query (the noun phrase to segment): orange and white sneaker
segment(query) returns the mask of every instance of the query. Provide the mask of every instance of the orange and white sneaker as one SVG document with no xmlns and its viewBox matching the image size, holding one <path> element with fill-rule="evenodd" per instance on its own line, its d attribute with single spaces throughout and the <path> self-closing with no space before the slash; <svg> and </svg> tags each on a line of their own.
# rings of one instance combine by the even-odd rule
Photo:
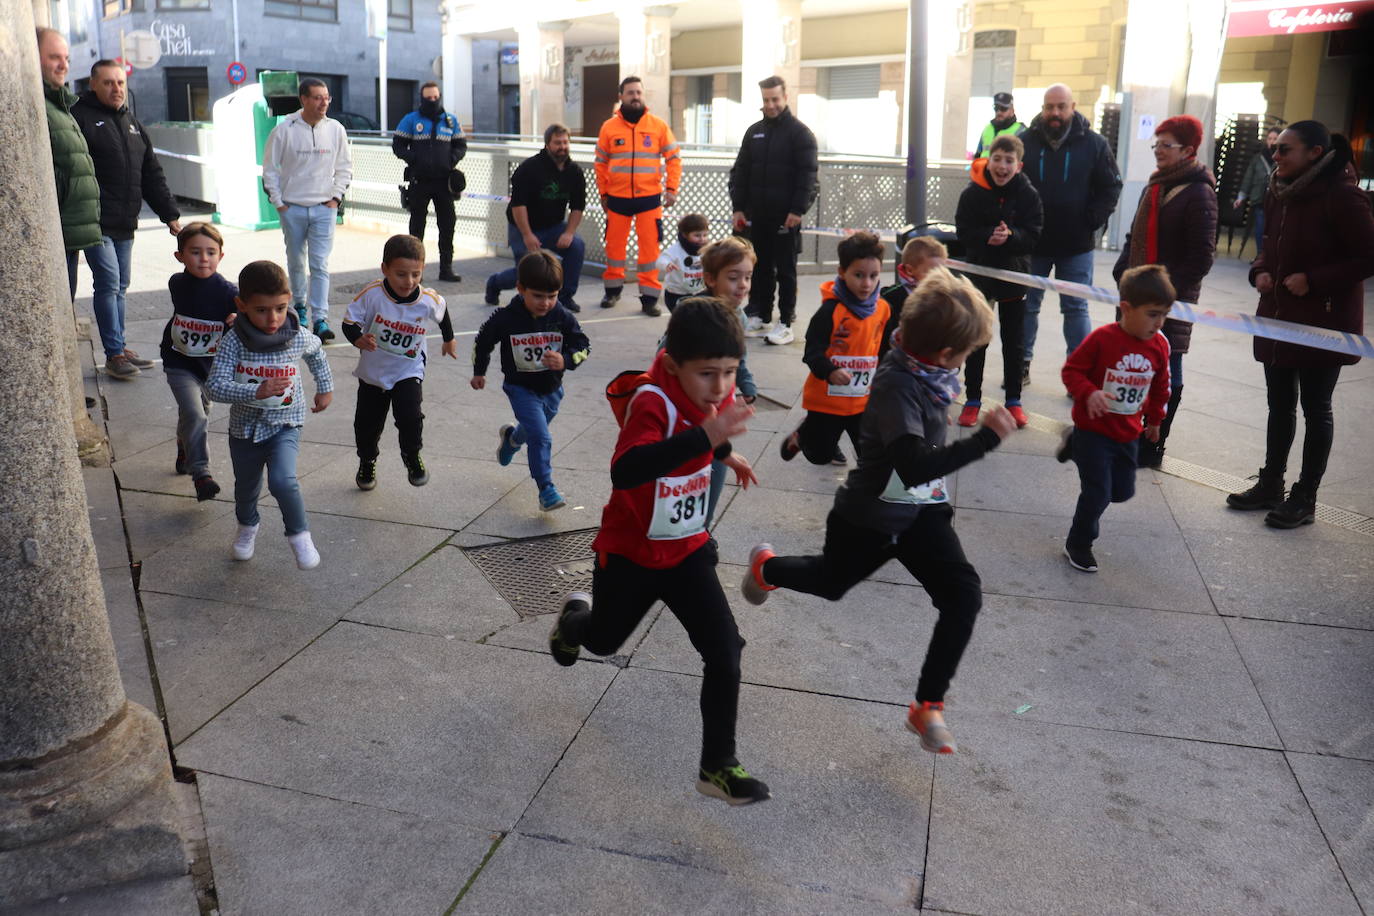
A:
<svg viewBox="0 0 1374 916">
<path fill-rule="evenodd" d="M 767 600 L 769 592 L 776 589 L 775 585 L 770 585 L 763 579 L 762 568 L 764 563 L 775 556 L 772 544 L 760 543 L 751 549 L 748 567 L 744 575 L 741 587 L 742 595 L 752 604 L 761 605 Z"/>
<path fill-rule="evenodd" d="M 943 702 L 911 702 L 906 721 L 908 730 L 919 735 L 922 749 L 937 754 L 955 754 L 957 747 L 953 735 L 944 722 L 943 717 Z"/>
<path fill-rule="evenodd" d="M 1007 409 L 1014 419 L 1018 429 L 1025 428 L 1030 421 L 1021 405 L 1008 405 Z"/>
<path fill-rule="evenodd" d="M 958 425 L 962 427 L 972 427 L 976 425 L 978 421 L 980 410 L 980 405 L 974 404 L 967 404 L 962 408 L 957 421 Z"/>
</svg>

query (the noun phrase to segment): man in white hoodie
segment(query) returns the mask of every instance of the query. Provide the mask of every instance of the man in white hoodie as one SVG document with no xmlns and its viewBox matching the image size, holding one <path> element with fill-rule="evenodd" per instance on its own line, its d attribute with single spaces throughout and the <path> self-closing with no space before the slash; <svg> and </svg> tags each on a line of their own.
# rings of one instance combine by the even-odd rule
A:
<svg viewBox="0 0 1374 916">
<path fill-rule="evenodd" d="M 327 323 L 329 283 L 328 258 L 332 248 L 337 211 L 352 178 L 352 163 L 346 132 L 342 124 L 325 116 L 331 99 L 325 82 L 307 77 L 299 82 L 300 110 L 287 116 L 269 135 L 263 152 L 263 185 L 272 205 L 277 209 L 286 244 L 288 270 L 293 302 L 302 326 L 310 327 L 323 342 L 335 338 Z M 307 250 L 310 281 L 306 284 Z"/>
</svg>

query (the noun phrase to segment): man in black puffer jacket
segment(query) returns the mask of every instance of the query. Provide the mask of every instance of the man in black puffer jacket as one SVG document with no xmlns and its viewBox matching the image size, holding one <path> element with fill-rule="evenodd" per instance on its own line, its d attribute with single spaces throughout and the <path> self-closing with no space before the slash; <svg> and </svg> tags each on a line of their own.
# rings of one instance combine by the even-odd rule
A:
<svg viewBox="0 0 1374 916">
<path fill-rule="evenodd" d="M 111 60 L 98 60 L 91 69 L 91 87 L 70 110 L 85 137 L 100 187 L 100 227 L 103 244 L 86 250 L 87 262 L 92 271 L 94 287 L 93 308 L 106 357 L 106 374 L 114 378 L 128 380 L 155 364 L 124 346 L 125 294 L 130 281 L 131 252 L 142 204 L 146 200 L 174 237 L 180 230 L 180 213 L 145 129 L 126 107 L 126 75 L 122 66 Z"/>
<path fill-rule="evenodd" d="M 781 77 L 771 76 L 760 82 L 764 117 L 747 130 L 729 178 L 734 230 L 752 241 L 757 258 L 747 313 L 746 336 L 766 336 L 768 344 L 787 344 L 793 341 L 791 326 L 795 318 L 797 288 L 796 271 L 802 217 L 817 198 L 817 144 L 813 133 L 789 111 L 785 83 Z M 777 327 L 767 330 L 772 318 L 775 281 L 780 315 Z"/>
<path fill-rule="evenodd" d="M 1105 138 L 1091 130 L 1088 120 L 1077 111 L 1071 89 L 1060 83 L 1046 89 L 1042 110 L 1020 136 L 1025 148 L 1024 173 L 1038 191 L 1044 206 L 1044 230 L 1032 256 L 1031 273 L 1048 277 L 1052 270 L 1058 279 L 1091 285 L 1097 236 L 1116 207 L 1123 184 L 1114 156 Z M 1072 353 L 1092 329 L 1085 299 L 1060 294 L 1066 351 Z M 1026 308 L 1023 381 L 1029 384 L 1029 367 L 1037 335 L 1039 313 L 1044 290 L 1028 289 Z"/>
</svg>

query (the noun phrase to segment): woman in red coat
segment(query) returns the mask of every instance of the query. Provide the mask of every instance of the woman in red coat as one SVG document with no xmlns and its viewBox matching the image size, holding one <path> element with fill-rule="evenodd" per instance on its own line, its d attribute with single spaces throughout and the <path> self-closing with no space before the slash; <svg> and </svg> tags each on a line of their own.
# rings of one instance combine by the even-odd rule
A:
<svg viewBox="0 0 1374 916">
<path fill-rule="evenodd" d="M 1188 114 L 1165 119 L 1156 129 L 1153 150 L 1157 166 L 1143 191 L 1133 221 L 1112 274 L 1118 282 L 1127 269 L 1145 264 L 1161 264 L 1167 269 L 1180 302 L 1197 303 L 1203 280 L 1212 267 L 1216 248 L 1218 213 L 1214 175 L 1196 157 L 1202 138 L 1202 123 Z M 1170 398 L 1157 443 L 1143 436 L 1137 441 L 1139 467 L 1159 467 L 1171 426 L 1181 401 L 1183 389 L 1183 356 L 1189 351 L 1192 323 L 1167 317 L 1163 330 L 1170 344 Z"/>
<path fill-rule="evenodd" d="M 1348 140 L 1310 119 L 1289 125 L 1280 136 L 1274 152 L 1275 169 L 1265 199 L 1266 235 L 1262 250 L 1250 268 L 1250 280 L 1259 293 L 1258 316 L 1363 334 L 1363 280 L 1374 274 L 1374 216 L 1368 196 L 1358 187 Z M 1314 522 L 1317 490 L 1325 470 L 1333 439 L 1332 395 L 1342 366 L 1356 363 L 1359 357 L 1257 337 L 1254 342 L 1254 357 L 1264 365 L 1269 407 L 1265 464 L 1251 489 L 1227 496 L 1228 505 L 1238 509 L 1270 508 L 1264 522 L 1274 527 L 1291 528 Z M 1296 428 L 1296 407 L 1300 401 L 1306 426 L 1300 475 L 1284 499 L 1284 475 Z"/>
</svg>

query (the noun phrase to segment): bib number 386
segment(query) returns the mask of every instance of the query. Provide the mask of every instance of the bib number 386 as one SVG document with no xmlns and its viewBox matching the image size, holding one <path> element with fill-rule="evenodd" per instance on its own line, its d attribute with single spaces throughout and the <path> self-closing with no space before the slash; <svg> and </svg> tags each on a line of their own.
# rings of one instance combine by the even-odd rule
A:
<svg viewBox="0 0 1374 916">
<path fill-rule="evenodd" d="M 709 465 L 691 475 L 658 478 L 654 483 L 653 512 L 648 533 L 650 540 L 674 540 L 690 537 L 705 531 L 710 488 L 711 469 Z"/>
</svg>

